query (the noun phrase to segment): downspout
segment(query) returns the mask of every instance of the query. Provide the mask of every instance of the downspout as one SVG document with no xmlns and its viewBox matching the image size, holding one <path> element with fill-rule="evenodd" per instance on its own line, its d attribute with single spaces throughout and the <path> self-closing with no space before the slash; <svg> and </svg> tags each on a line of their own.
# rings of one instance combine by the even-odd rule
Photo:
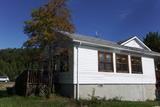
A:
<svg viewBox="0 0 160 107">
<path fill-rule="evenodd" d="M 78 42 L 80 43 L 76 46 L 77 52 L 77 86 L 76 90 L 77 88 L 76 93 L 76 99 L 79 100 L 79 62 L 78 64 L 79 58 L 79 50 L 78 49 L 81 44 L 81 42 Z"/>
</svg>

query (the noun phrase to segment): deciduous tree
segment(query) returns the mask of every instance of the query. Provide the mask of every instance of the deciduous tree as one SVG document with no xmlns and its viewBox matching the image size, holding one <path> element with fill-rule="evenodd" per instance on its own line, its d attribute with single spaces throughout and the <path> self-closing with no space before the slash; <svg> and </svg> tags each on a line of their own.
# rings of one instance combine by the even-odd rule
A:
<svg viewBox="0 0 160 107">
<path fill-rule="evenodd" d="M 49 75 L 51 74 L 51 55 L 51 51 L 52 47 L 51 47 L 54 42 L 59 37 L 55 34 L 58 32 L 62 32 L 60 31 L 73 33 L 74 31 L 74 27 L 72 23 L 71 24 L 71 19 L 70 12 L 67 6 L 66 1 L 67 0 L 51 0 L 45 5 L 40 7 L 40 8 L 32 10 L 31 19 L 26 21 L 25 24 L 24 31 L 27 35 L 29 39 L 26 41 L 24 45 L 28 47 L 37 47 L 42 49 L 43 51 L 45 47 L 48 47 L 48 57 L 49 55 L 48 62 L 48 71 L 50 72 Z M 49 81 L 48 91 L 48 96 L 50 96 L 51 82 Z M 51 76 L 49 76 L 49 80 L 50 80 L 51 80 Z"/>
</svg>

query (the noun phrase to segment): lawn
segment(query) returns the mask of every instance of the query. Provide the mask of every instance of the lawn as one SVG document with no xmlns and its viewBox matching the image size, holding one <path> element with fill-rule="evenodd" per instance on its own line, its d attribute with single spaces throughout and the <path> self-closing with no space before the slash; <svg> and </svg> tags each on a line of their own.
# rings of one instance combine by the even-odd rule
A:
<svg viewBox="0 0 160 107">
<path fill-rule="evenodd" d="M 78 107 L 77 105 L 70 100 L 65 98 L 57 97 L 52 98 L 54 97 L 50 98 L 52 99 L 47 99 L 39 97 L 23 97 L 15 96 L 12 96 L 8 97 L 0 98 L 0 107 Z"/>
<path fill-rule="evenodd" d="M 0 84 L 0 107 L 160 107 L 160 101 L 154 101 L 138 102 L 120 101 L 113 100 L 109 101 L 101 100 L 96 100 L 96 99 L 89 101 L 84 100 L 76 101 L 72 99 L 66 98 L 56 95 L 51 95 L 53 96 L 49 99 L 47 99 L 43 97 L 37 97 L 33 96 L 29 97 L 23 97 L 12 95 L 14 96 L 8 96 L 4 84 Z"/>
<path fill-rule="evenodd" d="M 49 99 L 47 99 L 40 97 L 33 97 L 35 96 L 29 97 L 23 97 L 15 96 L 11 96 L 9 97 L 1 97 L 0 100 L 0 107 L 155 107 L 159 105 L 160 105 L 160 103 L 159 101 L 155 101 L 139 102 L 135 102 L 119 101 L 80 101 L 78 102 L 71 99 L 65 98 L 58 96 L 53 96 Z"/>
</svg>

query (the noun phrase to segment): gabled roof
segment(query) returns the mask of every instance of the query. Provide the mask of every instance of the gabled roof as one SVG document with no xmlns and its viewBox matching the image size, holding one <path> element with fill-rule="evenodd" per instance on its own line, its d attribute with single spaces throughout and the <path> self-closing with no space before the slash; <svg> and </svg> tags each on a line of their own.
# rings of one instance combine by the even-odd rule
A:
<svg viewBox="0 0 160 107">
<path fill-rule="evenodd" d="M 145 49 L 151 51 L 151 49 L 144 44 L 137 36 L 133 36 L 135 37 L 131 37 L 125 40 L 118 42 L 118 44 L 125 46 L 125 45 L 133 40 L 135 40 L 138 44 L 139 45 Z"/>
<path fill-rule="evenodd" d="M 117 44 L 121 45 L 122 43 L 132 38 L 133 38 L 133 36 L 126 39 L 124 39 L 122 40 L 117 42 Z"/>
<path fill-rule="evenodd" d="M 116 49 L 124 51 L 128 51 L 142 54 L 145 54 L 153 56 L 160 56 L 160 53 L 151 51 L 150 50 L 142 49 L 131 47 L 124 46 L 119 44 L 115 42 L 108 41 L 103 39 L 90 36 L 87 36 L 78 34 L 74 34 L 66 33 L 66 32 L 64 33 L 63 31 L 63 35 L 64 34 L 70 38 L 75 42 L 80 42 L 81 44 L 85 44 L 93 46 L 105 47 L 109 48 Z"/>
</svg>

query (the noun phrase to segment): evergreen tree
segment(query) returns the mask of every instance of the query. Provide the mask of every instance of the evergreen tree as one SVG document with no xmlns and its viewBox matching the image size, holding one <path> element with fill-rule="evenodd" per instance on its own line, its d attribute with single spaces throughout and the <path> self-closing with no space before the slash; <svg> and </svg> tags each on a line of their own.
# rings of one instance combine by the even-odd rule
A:
<svg viewBox="0 0 160 107">
<path fill-rule="evenodd" d="M 160 34 L 157 32 L 148 32 L 150 33 L 146 34 L 146 36 L 143 41 L 151 50 L 158 52 L 160 52 Z"/>
<path fill-rule="evenodd" d="M 146 36 L 143 41 L 152 51 L 160 52 L 160 34 L 157 32 L 150 32 L 146 34 Z M 156 59 L 155 57 L 156 70 L 158 71 L 159 70 L 160 72 L 160 59 L 158 56 Z"/>
</svg>

